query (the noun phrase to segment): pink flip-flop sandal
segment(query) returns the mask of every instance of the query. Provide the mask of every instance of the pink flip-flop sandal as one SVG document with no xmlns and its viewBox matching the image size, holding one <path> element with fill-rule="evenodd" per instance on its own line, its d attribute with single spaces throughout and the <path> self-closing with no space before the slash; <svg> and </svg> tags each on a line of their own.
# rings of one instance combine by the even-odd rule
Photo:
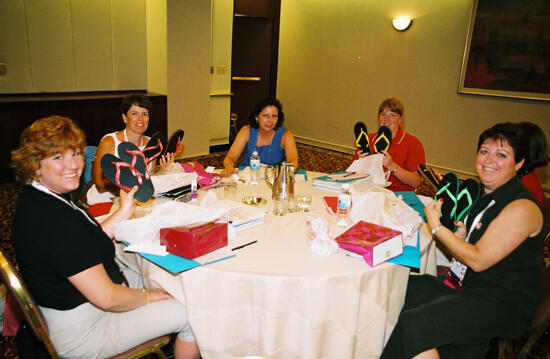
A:
<svg viewBox="0 0 550 359">
<path fill-rule="evenodd" d="M 150 199 L 154 192 L 154 189 L 151 180 L 144 180 L 144 176 L 135 168 L 130 163 L 126 162 L 111 154 L 105 154 L 101 159 L 101 168 L 106 178 L 108 179 L 120 188 L 128 192 L 135 186 L 137 185 L 138 189 L 134 196 L 139 202 L 145 202 Z"/>
</svg>

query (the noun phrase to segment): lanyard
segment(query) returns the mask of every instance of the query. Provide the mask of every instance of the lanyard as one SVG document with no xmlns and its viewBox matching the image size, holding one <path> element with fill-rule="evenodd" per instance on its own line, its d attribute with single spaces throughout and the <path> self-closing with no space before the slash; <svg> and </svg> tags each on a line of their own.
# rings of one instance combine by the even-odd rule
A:
<svg viewBox="0 0 550 359">
<path fill-rule="evenodd" d="M 467 243 L 469 240 L 469 238 L 474 229 L 481 219 L 486 210 L 488 209 L 496 203 L 494 199 L 487 205 L 487 207 L 476 216 L 473 221 L 467 236 L 466 239 Z M 465 220 L 466 223 L 468 219 L 468 215 Z"/>
<path fill-rule="evenodd" d="M 45 193 L 49 194 L 65 203 L 74 209 L 79 211 L 85 216 L 88 221 L 96 226 L 97 226 L 97 223 L 92 220 L 87 214 L 86 212 L 77 206 L 71 201 L 68 201 L 64 198 L 57 194 L 53 192 L 43 185 L 33 180 L 32 185 L 32 186 L 41 191 Z"/>
</svg>

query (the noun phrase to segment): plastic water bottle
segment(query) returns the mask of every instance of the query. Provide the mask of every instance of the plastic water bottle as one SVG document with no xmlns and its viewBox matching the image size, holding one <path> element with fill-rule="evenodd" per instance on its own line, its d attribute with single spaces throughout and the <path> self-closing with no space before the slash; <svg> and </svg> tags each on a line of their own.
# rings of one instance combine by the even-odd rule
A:
<svg viewBox="0 0 550 359">
<path fill-rule="evenodd" d="M 196 200 L 197 202 L 197 189 L 198 185 L 197 184 L 197 180 L 195 179 L 193 179 L 191 183 L 191 201 L 195 202 Z"/>
<path fill-rule="evenodd" d="M 342 191 L 338 194 L 337 213 L 337 225 L 342 226 L 347 226 L 351 225 L 351 221 L 350 214 L 352 203 L 352 198 L 351 194 L 349 190 L 349 184 L 342 184 Z"/>
<path fill-rule="evenodd" d="M 257 151 L 253 151 L 250 160 L 250 183 L 253 184 L 258 184 L 259 175 L 260 169 L 260 158 Z"/>
</svg>

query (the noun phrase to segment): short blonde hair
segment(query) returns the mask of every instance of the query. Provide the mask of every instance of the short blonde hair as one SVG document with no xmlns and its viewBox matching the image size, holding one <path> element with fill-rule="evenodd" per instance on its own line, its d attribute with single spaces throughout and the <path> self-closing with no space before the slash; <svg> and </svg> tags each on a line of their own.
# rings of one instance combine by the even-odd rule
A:
<svg viewBox="0 0 550 359">
<path fill-rule="evenodd" d="M 85 134 L 73 121 L 66 117 L 58 116 L 52 116 L 43 118 L 37 120 L 22 132 L 20 139 L 19 147 L 11 152 L 12 156 L 12 161 L 10 165 L 14 170 L 16 178 L 19 182 L 28 183 L 36 177 L 36 172 L 40 167 L 40 161 L 56 154 L 65 152 L 69 149 L 83 153 L 86 143 Z"/>
</svg>

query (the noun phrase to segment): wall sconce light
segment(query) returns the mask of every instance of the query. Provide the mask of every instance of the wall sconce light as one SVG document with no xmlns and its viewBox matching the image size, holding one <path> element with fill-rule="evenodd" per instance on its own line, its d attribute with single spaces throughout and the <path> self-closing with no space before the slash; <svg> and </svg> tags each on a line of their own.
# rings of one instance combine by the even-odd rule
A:
<svg viewBox="0 0 550 359">
<path fill-rule="evenodd" d="M 406 16 L 401 16 L 403 17 L 393 18 L 392 23 L 394 28 L 399 31 L 403 31 L 410 27 L 412 20 L 410 17 Z"/>
</svg>

